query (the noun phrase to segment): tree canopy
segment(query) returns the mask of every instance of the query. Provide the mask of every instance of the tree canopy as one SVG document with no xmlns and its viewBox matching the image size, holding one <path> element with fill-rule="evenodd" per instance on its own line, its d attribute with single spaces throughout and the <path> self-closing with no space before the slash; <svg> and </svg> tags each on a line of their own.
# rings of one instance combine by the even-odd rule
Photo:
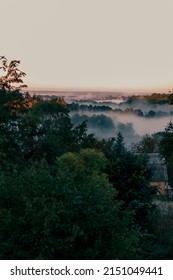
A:
<svg viewBox="0 0 173 280">
<path fill-rule="evenodd" d="M 20 64 L 20 60 L 12 60 L 9 64 L 7 58 L 4 56 L 0 56 L 0 60 L 2 63 L 2 67 L 1 65 L 0 69 L 2 69 L 5 74 L 5 75 L 0 77 L 0 88 L 4 90 L 13 90 L 20 89 L 28 87 L 27 86 L 23 84 L 23 80 L 22 78 L 26 75 L 23 71 L 19 70 L 18 65 Z"/>
<path fill-rule="evenodd" d="M 134 153 L 125 146 L 123 135 L 119 132 L 115 137 L 98 140 L 95 135 L 89 133 L 86 119 L 74 124 L 69 112 L 69 107 L 61 97 L 48 100 L 22 92 L 20 86 L 23 82 L 24 73 L 18 70 L 19 60 L 9 64 L 5 57 L 1 57 L 2 69 L 7 72 L 5 76 L 0 78 L 0 188 L 0 242 L 1 248 L 0 259 L 138 259 L 142 258 L 147 259 L 157 255 L 151 253 L 157 239 L 157 234 L 152 232 L 157 218 L 156 208 L 153 203 L 154 189 L 150 187 L 151 170 L 146 156 Z M 172 150 L 172 123 L 170 123 L 163 134 L 160 146 L 164 156 L 169 158 Z M 94 128 L 102 123 L 110 129 L 114 129 L 114 125 L 108 117 L 94 115 L 90 120 Z M 147 140 L 139 144 L 148 148 L 153 142 Z M 127 129 L 132 129 L 130 123 Z M 15 82 L 20 87 L 15 87 Z"/>
</svg>

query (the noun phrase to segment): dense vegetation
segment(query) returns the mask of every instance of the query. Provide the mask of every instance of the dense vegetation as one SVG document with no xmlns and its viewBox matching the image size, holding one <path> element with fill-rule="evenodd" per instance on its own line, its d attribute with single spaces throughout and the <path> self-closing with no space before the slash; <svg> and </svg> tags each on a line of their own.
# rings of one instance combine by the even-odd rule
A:
<svg viewBox="0 0 173 280">
<path fill-rule="evenodd" d="M 172 119 L 173 113 L 173 108 L 171 104 L 171 94 L 153 94 L 151 95 L 122 97 L 120 101 L 117 97 L 105 97 L 104 100 L 96 98 L 93 100 L 86 96 L 86 100 L 80 100 L 76 101 L 73 99 L 67 106 L 70 112 L 70 115 L 74 124 L 78 124 L 86 120 L 89 133 L 94 133 L 100 140 L 103 138 L 108 138 L 117 136 L 120 131 L 123 134 L 126 145 L 131 146 L 131 144 L 136 143 L 140 140 L 142 134 L 145 134 L 147 131 L 151 133 L 153 131 L 157 132 L 160 125 L 160 130 L 163 130 L 167 122 Z M 52 98 L 50 96 L 49 100 Z"/>
<path fill-rule="evenodd" d="M 53 99 L 49 101 L 45 101 L 36 96 L 31 97 L 28 93 L 23 94 L 19 87 L 14 87 L 14 82 L 18 84 L 23 83 L 20 75 L 14 80 L 8 78 L 10 69 L 14 70 L 12 76 L 16 73 L 21 74 L 16 67 L 19 62 L 14 61 L 11 67 L 3 56 L 2 61 L 7 75 L 0 79 L 0 194 L 0 259 L 146 259 L 173 258 L 170 248 L 172 244 L 170 239 L 165 245 L 162 238 L 157 238 L 161 230 L 158 226 L 158 208 L 152 203 L 156 192 L 149 184 L 152 172 L 148 165 L 147 155 L 143 154 L 139 156 L 126 148 L 121 132 L 114 138 L 98 140 L 94 135 L 88 133 L 86 121 L 74 125 L 70 117 L 67 105 L 63 99 Z M 161 144 L 162 150 L 166 153 L 167 142 L 165 136 L 172 140 L 172 130 L 164 132 Z"/>
<path fill-rule="evenodd" d="M 90 105 L 85 104 L 81 104 L 74 102 L 70 104 L 68 104 L 68 107 L 71 112 L 85 112 L 102 113 L 110 113 L 124 115 L 132 115 L 143 118 L 158 118 L 166 116 L 172 116 L 173 114 L 172 107 L 169 111 L 165 110 L 165 104 L 168 106 L 171 103 L 159 103 L 149 102 L 145 103 L 145 100 L 141 99 L 134 99 L 134 101 L 127 100 L 126 102 L 119 103 L 117 108 L 111 108 L 110 106 L 104 105 L 94 105 L 90 104 Z M 159 110 L 156 107 L 158 103 L 160 106 Z M 152 108 L 149 111 L 148 108 Z"/>
<path fill-rule="evenodd" d="M 132 103 L 140 100 L 155 104 L 172 104 L 173 98 L 173 92 L 169 91 L 170 92 L 166 94 L 164 93 L 154 93 L 150 95 L 135 95 L 128 97 L 127 103 L 128 102 L 130 104 Z"/>
</svg>

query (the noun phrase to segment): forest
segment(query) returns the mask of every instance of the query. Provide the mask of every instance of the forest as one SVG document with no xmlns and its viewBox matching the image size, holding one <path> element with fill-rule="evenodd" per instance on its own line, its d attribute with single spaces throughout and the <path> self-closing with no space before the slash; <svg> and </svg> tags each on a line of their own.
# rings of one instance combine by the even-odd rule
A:
<svg viewBox="0 0 173 280">
<path fill-rule="evenodd" d="M 173 119 L 172 93 L 166 94 L 157 94 L 155 93 L 150 95 L 130 96 L 125 96 L 121 97 L 121 102 L 116 103 L 118 98 L 111 96 L 107 99 L 107 98 L 99 100 L 98 99 L 94 100 L 90 98 L 86 98 L 86 100 L 71 100 L 68 104 L 68 108 L 74 124 L 78 124 L 86 120 L 88 125 L 88 131 L 95 134 L 99 139 L 113 137 L 119 133 L 122 133 L 124 138 L 125 144 L 130 148 L 132 144 L 137 143 L 144 134 L 155 134 L 163 130 L 168 122 Z"/>
<path fill-rule="evenodd" d="M 151 186 L 150 182 L 153 170 L 149 164 L 147 153 L 158 150 L 166 160 L 171 174 L 173 154 L 173 123 L 169 122 L 163 131 L 156 135 L 145 135 L 130 150 L 125 143 L 123 134 L 120 130 L 114 137 L 101 138 L 88 130 L 88 125 L 98 123 L 97 116 L 93 115 L 90 119 L 85 117 L 79 122 L 77 116 L 71 114 L 72 110 L 63 98 L 54 98 L 46 100 L 39 96 L 30 94 L 24 90 L 23 78 L 26 74 L 17 68 L 21 61 L 14 60 L 9 63 L 5 57 L 1 57 L 2 68 L 6 74 L 0 78 L 0 234 L 0 259 L 7 259 L 16 260 L 43 259 L 47 260 L 96 259 L 100 260 L 109 259 L 173 259 L 173 238 L 171 234 L 173 227 L 172 221 L 173 215 L 172 207 L 165 215 L 155 201 L 171 203 L 173 199 L 156 195 L 157 189 Z M 100 125 L 106 122 L 105 129 L 114 129 L 113 122 L 100 116 Z"/>
</svg>

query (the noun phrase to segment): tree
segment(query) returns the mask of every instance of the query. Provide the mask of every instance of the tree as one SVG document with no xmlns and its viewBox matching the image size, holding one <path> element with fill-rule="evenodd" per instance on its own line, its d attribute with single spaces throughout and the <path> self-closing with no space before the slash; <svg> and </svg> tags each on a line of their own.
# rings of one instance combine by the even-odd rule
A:
<svg viewBox="0 0 173 280">
<path fill-rule="evenodd" d="M 20 63 L 20 61 L 16 60 L 12 60 L 8 65 L 8 61 L 5 56 L 1 56 L 0 59 L 2 61 L 2 65 L 0 68 L 1 69 L 5 72 L 5 75 L 0 77 L 0 109 L 1 117 L 0 122 L 5 121 L 12 118 L 15 119 L 17 115 L 18 116 L 26 112 L 26 110 L 30 107 L 32 100 L 31 95 L 30 97 L 29 93 L 22 94 L 21 91 L 22 87 L 23 88 L 27 86 L 23 84 L 22 76 L 23 78 L 26 74 L 17 68 Z"/>
<path fill-rule="evenodd" d="M 173 104 L 173 94 L 172 92 L 169 96 L 169 102 L 172 106 Z"/>
<path fill-rule="evenodd" d="M 133 221 L 131 221 L 131 225 L 134 225 L 135 231 L 139 231 L 139 235 L 141 236 L 139 248 L 139 253 L 138 257 L 141 259 L 149 258 L 151 249 L 154 244 L 152 243 L 153 237 L 153 228 L 154 222 L 157 217 L 157 211 L 155 205 L 153 205 L 153 199 L 156 193 L 156 188 L 150 186 L 149 182 L 151 178 L 152 172 L 148 164 L 148 160 L 147 156 L 143 155 L 139 155 L 135 154 L 127 149 L 124 144 L 124 140 L 121 133 L 114 139 L 110 139 L 106 142 L 107 141 L 102 141 L 103 147 L 102 145 L 101 149 L 105 154 L 108 161 L 108 165 L 106 171 L 109 177 L 109 181 L 117 191 L 117 195 L 116 199 L 122 202 L 122 206 L 125 212 L 133 216 Z"/>
<path fill-rule="evenodd" d="M 162 138 L 160 142 L 160 148 L 161 152 L 165 158 L 170 159 L 168 158 L 172 157 L 173 151 L 173 123 L 171 120 L 167 125 L 164 132 L 162 134 Z"/>
<path fill-rule="evenodd" d="M 130 225 L 132 220 L 132 216 L 122 212 L 120 203 L 116 199 L 116 191 L 109 182 L 107 176 L 104 171 L 107 162 L 103 154 L 92 149 L 85 149 L 78 153 L 66 153 L 59 157 L 52 168 L 44 159 L 35 163 L 30 161 L 22 170 L 18 171 L 14 168 L 5 170 L 0 173 L 0 242 L 1 246 L 0 259 L 131 259 L 135 258 L 138 250 L 138 245 L 139 236 Z"/>
<path fill-rule="evenodd" d="M 18 65 L 20 64 L 20 60 L 12 60 L 9 64 L 7 58 L 4 56 L 0 56 L 0 60 L 2 61 L 2 65 L 0 68 L 1 69 L 5 72 L 5 75 L 0 77 L 0 89 L 5 90 L 13 90 L 20 89 L 28 87 L 27 86 L 23 84 L 23 79 L 22 79 L 26 74 L 22 71 L 18 69 Z"/>
<path fill-rule="evenodd" d="M 102 151 L 106 151 L 106 155 L 109 162 L 107 169 L 107 173 L 110 181 L 118 192 L 117 196 L 118 200 L 123 201 L 124 205 L 124 209 L 135 212 L 135 223 L 146 229 L 150 224 L 150 218 L 152 215 L 153 207 L 151 202 L 153 197 L 154 192 L 152 188 L 150 187 L 149 182 L 152 172 L 148 165 L 148 161 L 147 157 L 137 155 L 127 150 L 124 144 L 123 136 L 119 133 L 115 140 L 108 141 L 108 147 L 105 142 L 105 145 Z"/>
<path fill-rule="evenodd" d="M 72 117 L 72 121 L 76 124 L 78 124 L 82 122 L 83 121 L 87 121 L 88 127 L 94 131 L 97 129 L 103 132 L 106 132 L 114 130 L 115 128 L 114 124 L 111 118 L 103 114 L 97 115 L 95 115 L 95 114 L 89 117 L 90 116 L 84 115 L 80 116 L 79 114 L 74 114 Z"/>
<path fill-rule="evenodd" d="M 5 75 L 0 77 L 0 133 L 1 137 L 0 142 L 0 154 L 5 156 L 9 160 L 18 160 L 21 155 L 19 141 L 20 130 L 19 125 L 22 121 L 22 117 L 29 109 L 32 102 L 32 98 L 28 93 L 22 94 L 21 89 L 27 86 L 23 85 L 23 81 L 22 79 L 26 74 L 20 70 L 19 70 L 18 66 L 21 62 L 17 60 L 12 60 L 9 64 L 6 56 L 1 56 L 0 59 L 2 65 L 0 69 L 5 72 Z"/>
<path fill-rule="evenodd" d="M 125 146 L 123 134 L 122 136 L 121 132 L 118 132 L 117 137 L 116 136 L 115 141 L 112 147 L 113 156 L 116 155 L 118 157 L 124 154 L 125 150 Z"/>
<path fill-rule="evenodd" d="M 162 139 L 161 137 L 159 148 L 162 155 L 166 160 L 168 168 L 168 172 L 170 183 L 173 187 L 173 123 L 171 120 L 167 125 L 164 132 L 162 134 Z"/>
<path fill-rule="evenodd" d="M 74 126 L 68 113 L 68 109 L 66 105 L 62 100 L 55 99 L 50 101 L 40 101 L 33 105 L 28 112 L 22 119 L 18 126 L 18 143 L 20 143 L 20 148 L 23 154 L 23 158 L 36 160 L 45 157 L 49 163 L 53 164 L 56 158 L 67 152 L 76 152 L 84 148 L 94 147 L 96 142 L 96 141 L 93 135 L 87 135 L 87 127 L 85 122 L 76 126 Z"/>
<path fill-rule="evenodd" d="M 159 142 L 156 136 L 154 135 L 145 134 L 139 142 L 134 144 L 133 147 L 134 152 L 139 153 L 154 153 L 158 152 L 158 146 Z"/>
<path fill-rule="evenodd" d="M 73 129 L 73 125 L 68 114 L 68 111 L 66 107 L 55 100 L 50 101 L 41 101 L 33 105 L 26 115 L 23 117 L 22 121 L 19 125 L 19 129 L 18 138 L 20 142 L 21 150 L 23 151 L 23 155 L 25 159 L 33 158 L 33 160 L 40 159 L 46 157 L 47 161 L 53 163 L 57 156 L 59 156 L 65 152 L 70 151 L 72 146 L 74 145 L 74 139 L 72 129 Z"/>
</svg>

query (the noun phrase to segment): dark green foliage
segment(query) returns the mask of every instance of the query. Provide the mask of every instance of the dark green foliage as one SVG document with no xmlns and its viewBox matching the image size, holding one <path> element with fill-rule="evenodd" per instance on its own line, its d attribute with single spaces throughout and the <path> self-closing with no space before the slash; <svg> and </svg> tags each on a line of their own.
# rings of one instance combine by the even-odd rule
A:
<svg viewBox="0 0 173 280">
<path fill-rule="evenodd" d="M 171 121 L 170 121 L 165 129 L 166 130 L 162 133 L 162 137 L 160 141 L 160 146 L 159 144 L 160 151 L 162 155 L 166 160 L 167 161 L 168 173 L 171 186 L 173 186 L 173 122 Z"/>
<path fill-rule="evenodd" d="M 133 218 L 121 211 L 120 204 L 115 200 L 116 192 L 109 183 L 106 175 L 103 171 L 106 161 L 104 155 L 94 150 L 89 149 L 87 150 L 82 150 L 79 154 L 69 153 L 62 155 L 57 161 L 52 171 L 45 160 L 35 163 L 30 163 L 21 171 L 13 169 L 10 173 L 6 170 L 0 175 L 0 190 L 1 194 L 0 201 L 1 208 L 0 215 L 0 241 L 1 245 L 0 258 L 3 259 L 113 259 L 134 258 L 138 247 L 138 234 L 132 229 L 127 228 Z"/>
<path fill-rule="evenodd" d="M 91 105 L 85 105 L 81 104 L 83 105 L 73 102 L 70 104 L 68 104 L 68 107 L 71 112 L 76 111 L 74 112 L 81 111 L 97 112 L 97 111 L 99 112 L 112 111 L 111 107 L 104 105 L 100 106 L 94 105 L 94 106 L 90 104 Z"/>
<path fill-rule="evenodd" d="M 85 123 L 79 124 L 78 126 L 74 127 L 68 114 L 68 110 L 61 100 L 44 101 L 40 100 L 35 102 L 36 98 L 29 98 L 28 95 L 23 95 L 19 92 L 9 92 L 3 91 L 0 107 L 1 112 L 0 127 L 1 136 L 0 143 L 0 152 L 6 154 L 9 159 L 12 157 L 19 162 L 31 159 L 39 160 L 45 157 L 48 162 L 53 164 L 57 156 L 59 156 L 68 151 L 77 151 L 82 148 L 90 147 L 94 147 L 95 140 L 93 136 L 86 133 L 87 128 Z M 34 102 L 31 108 L 25 106 L 23 110 L 22 105 L 29 102 Z M 15 100 L 15 104 L 17 104 L 17 108 L 15 112 L 12 106 L 9 105 Z"/>
<path fill-rule="evenodd" d="M 109 176 L 110 181 L 118 192 L 117 198 L 124 202 L 124 207 L 126 210 L 133 211 L 135 215 L 136 223 L 140 226 L 145 227 L 150 224 L 150 215 L 155 208 L 151 205 L 152 196 L 154 193 L 153 189 L 149 185 L 149 181 L 151 177 L 151 171 L 147 164 L 147 157 L 134 154 L 126 149 L 124 145 L 124 141 L 120 132 L 116 139 L 108 142 L 109 147 L 107 151 L 107 142 L 103 149 L 106 154 L 109 161 L 109 165 L 107 169 Z"/>
<path fill-rule="evenodd" d="M 5 122 L 10 120 L 9 119 L 13 120 L 14 119 L 17 117 L 21 116 L 22 114 L 26 113 L 29 107 L 29 103 L 32 99 L 28 93 L 24 96 L 21 92 L 17 90 L 13 91 L 8 91 L 0 89 L 0 118 L 1 122 Z"/>
<path fill-rule="evenodd" d="M 109 177 L 109 181 L 113 184 L 113 186 L 117 191 L 117 199 L 122 202 L 122 206 L 124 210 L 128 213 L 132 213 L 134 219 L 132 223 L 140 234 L 140 247 L 139 254 L 136 254 L 136 258 L 142 259 L 142 258 L 146 259 L 151 258 L 150 254 L 154 244 L 153 239 L 153 229 L 152 225 L 157 219 L 157 211 L 156 206 L 152 204 L 152 200 L 156 193 L 156 188 L 152 188 L 149 184 L 152 172 L 148 165 L 148 158 L 144 155 L 138 155 L 128 151 L 124 145 L 124 140 L 120 132 L 116 139 L 110 139 L 107 143 L 103 143 L 102 149 L 106 155 L 109 163 L 107 169 L 107 173 Z"/>
<path fill-rule="evenodd" d="M 69 115 L 68 108 L 63 99 L 44 100 L 28 94 L 22 94 L 20 90 L 5 89 L 2 85 L 0 100 L 0 205 L 0 259 L 134 259 L 155 257 L 150 253 L 157 233 L 153 237 L 151 224 L 156 220 L 156 214 L 155 207 L 152 202 L 153 194 L 149 182 L 151 173 L 147 165 L 147 158 L 132 153 L 125 147 L 123 136 L 119 132 L 116 138 L 112 138 L 105 140 L 97 140 L 94 135 L 88 133 L 87 122 L 73 123 Z M 87 120 L 93 128 L 104 126 L 106 131 L 115 129 L 111 119 L 101 115 L 96 115 Z M 132 130 L 131 124 L 127 124 L 126 128 Z"/>
<path fill-rule="evenodd" d="M 29 103 L 32 99 L 29 94 L 27 94 L 23 95 L 20 91 L 16 90 L 14 91 L 10 91 L 0 90 L 0 154 L 5 154 L 9 161 L 11 158 L 14 162 L 15 161 L 19 159 L 21 155 L 20 150 L 19 139 L 20 131 L 19 127 L 22 121 L 23 117 L 27 112 L 29 109 Z"/>
<path fill-rule="evenodd" d="M 21 131 L 21 143 L 23 152 L 25 158 L 35 158 L 41 159 L 44 155 L 49 162 L 55 161 L 56 157 L 67 151 L 71 149 L 71 145 L 73 145 L 73 141 L 72 124 L 68 115 L 67 109 L 56 102 L 52 102 L 42 101 L 42 102 L 35 104 L 31 109 L 29 113 L 25 117 L 20 127 Z"/>
<path fill-rule="evenodd" d="M 157 135 L 151 135 L 147 134 L 143 136 L 141 140 L 137 143 L 133 145 L 133 151 L 137 153 L 144 153 L 142 154 L 149 153 L 154 153 L 158 152 L 159 148 L 158 149 L 159 141 L 157 138 Z"/>
<path fill-rule="evenodd" d="M 165 158 L 169 159 L 169 157 L 172 157 L 173 151 L 173 122 L 171 121 L 170 121 L 165 129 L 165 130 L 162 134 L 162 138 L 160 142 L 160 149 L 162 153 L 165 157 Z"/>
<path fill-rule="evenodd" d="M 158 218 L 155 222 L 153 226 L 153 233 L 154 233 L 153 238 L 153 242 L 154 244 L 152 252 L 151 250 L 150 258 L 153 259 L 173 260 L 173 249 L 172 251 L 173 245 L 173 235 L 172 237 L 173 225 L 172 221 L 173 219 L 173 201 L 166 198 L 161 198 L 163 199 L 156 199 L 154 203 L 158 206 L 159 212 Z"/>
<path fill-rule="evenodd" d="M 172 99 L 172 93 L 167 94 L 163 93 L 154 93 L 150 95 L 139 95 L 129 96 L 127 102 L 127 103 L 132 104 L 135 102 L 139 101 L 143 100 L 141 101 L 146 101 L 151 104 L 166 104 L 166 103 L 168 104 Z"/>
<path fill-rule="evenodd" d="M 98 129 L 103 130 L 103 132 L 114 130 L 115 128 L 114 124 L 111 118 L 107 116 L 102 114 L 100 115 L 94 115 L 90 117 L 86 115 L 83 115 L 81 116 L 77 114 L 76 114 L 72 116 L 72 121 L 76 124 L 78 124 L 82 122 L 83 121 L 87 121 L 88 127 L 94 130 L 94 129 Z"/>
</svg>

